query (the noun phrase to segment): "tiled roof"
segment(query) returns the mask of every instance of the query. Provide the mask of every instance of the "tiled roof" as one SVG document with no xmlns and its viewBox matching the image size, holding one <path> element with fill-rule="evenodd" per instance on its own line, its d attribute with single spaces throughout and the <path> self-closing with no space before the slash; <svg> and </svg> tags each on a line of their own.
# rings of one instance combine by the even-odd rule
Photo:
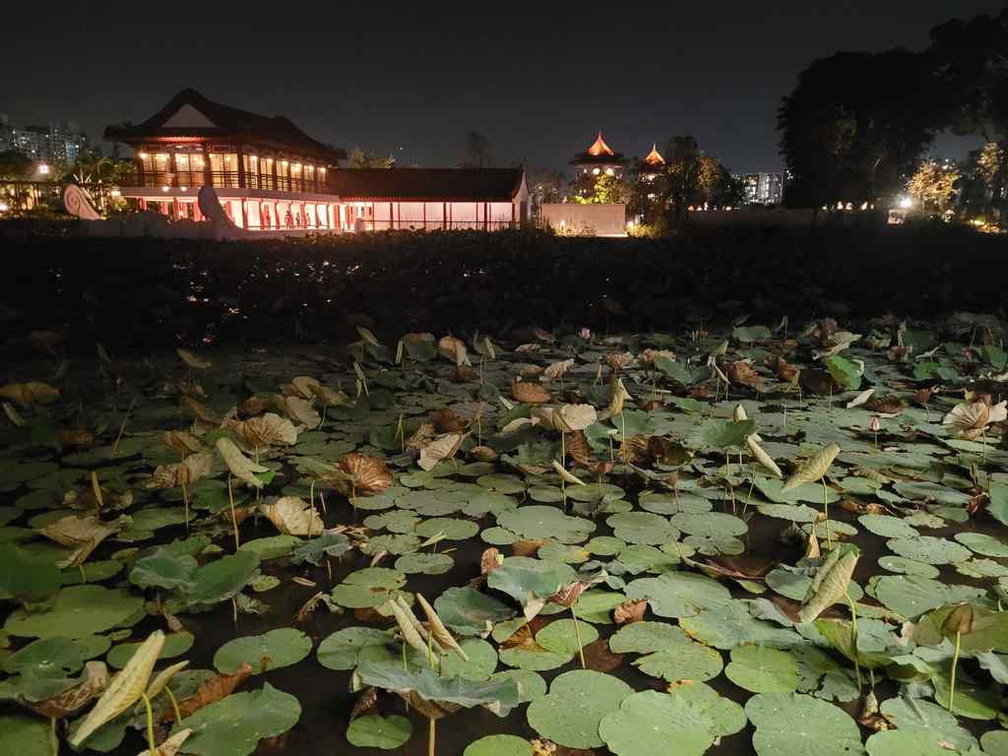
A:
<svg viewBox="0 0 1008 756">
<path fill-rule="evenodd" d="M 245 141 L 263 143 L 276 148 L 289 150 L 335 162 L 347 158 L 345 150 L 331 147 L 312 138 L 286 118 L 278 116 L 269 117 L 218 103 L 208 99 L 193 89 L 185 89 L 178 93 L 157 113 L 138 125 L 106 127 L 105 139 L 134 143 L 149 139 L 166 138 L 240 138 Z M 190 106 L 205 118 L 208 123 L 196 125 L 166 125 L 184 106 Z"/>
</svg>

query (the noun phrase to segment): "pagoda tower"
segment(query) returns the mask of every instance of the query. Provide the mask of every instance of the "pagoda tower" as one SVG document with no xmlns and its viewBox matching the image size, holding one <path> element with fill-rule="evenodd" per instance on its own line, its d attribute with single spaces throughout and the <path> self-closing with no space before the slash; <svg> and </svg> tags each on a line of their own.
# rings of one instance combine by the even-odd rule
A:
<svg viewBox="0 0 1008 756">
<path fill-rule="evenodd" d="M 622 177 L 625 168 L 629 162 L 622 153 L 614 151 L 605 141 L 600 130 L 595 141 L 583 152 L 576 154 L 570 163 L 575 169 L 576 173 L 573 183 L 578 194 L 590 194 L 593 189 L 595 180 L 602 175 Z"/>
</svg>

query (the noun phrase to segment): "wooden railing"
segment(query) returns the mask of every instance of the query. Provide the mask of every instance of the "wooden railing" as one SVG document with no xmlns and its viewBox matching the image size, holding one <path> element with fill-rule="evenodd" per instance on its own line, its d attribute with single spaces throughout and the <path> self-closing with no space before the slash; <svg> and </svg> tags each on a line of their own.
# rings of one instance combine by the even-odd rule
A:
<svg viewBox="0 0 1008 756">
<path fill-rule="evenodd" d="M 328 188 L 325 181 L 300 179 L 264 174 L 246 174 L 242 185 L 237 171 L 216 171 L 210 173 L 211 185 L 217 188 L 248 188 L 274 191 L 328 193 Z M 154 188 L 169 187 L 201 187 L 206 181 L 206 174 L 202 171 L 180 172 L 135 172 L 126 177 L 122 182 L 124 186 L 138 186 Z"/>
</svg>

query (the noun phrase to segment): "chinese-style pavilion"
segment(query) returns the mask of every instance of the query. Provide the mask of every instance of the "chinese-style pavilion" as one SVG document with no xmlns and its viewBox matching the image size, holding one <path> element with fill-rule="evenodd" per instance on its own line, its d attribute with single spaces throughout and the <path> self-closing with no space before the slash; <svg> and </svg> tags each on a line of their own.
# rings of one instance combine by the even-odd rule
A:
<svg viewBox="0 0 1008 756">
<path fill-rule="evenodd" d="M 104 138 L 129 144 L 135 151 L 136 171 L 131 181 L 120 189 L 123 197 L 137 200 L 141 209 L 158 211 L 174 219 L 205 220 L 197 197 L 202 186 L 211 187 L 228 220 L 246 231 L 278 231 L 311 230 L 339 231 L 414 228 L 462 228 L 491 229 L 521 224 L 527 217 L 528 194 L 523 169 L 345 169 L 338 164 L 347 157 L 346 152 L 313 139 L 286 118 L 264 116 L 211 101 L 190 88 L 178 93 L 159 111 L 138 125 L 107 127 Z"/>
<path fill-rule="evenodd" d="M 579 174 L 596 176 L 603 174 L 619 176 L 628 162 L 622 153 L 614 151 L 605 141 L 601 132 L 599 132 L 595 141 L 585 152 L 579 153 L 571 160 L 570 164 L 577 167 Z"/>
</svg>

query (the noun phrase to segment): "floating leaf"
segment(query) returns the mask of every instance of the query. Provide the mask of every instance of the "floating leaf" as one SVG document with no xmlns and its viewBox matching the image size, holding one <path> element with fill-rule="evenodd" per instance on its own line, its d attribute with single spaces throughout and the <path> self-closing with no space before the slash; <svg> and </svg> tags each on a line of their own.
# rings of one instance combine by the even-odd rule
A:
<svg viewBox="0 0 1008 756">
<path fill-rule="evenodd" d="M 599 724 L 605 716 L 617 710 L 623 700 L 634 691 L 627 684 L 615 677 L 591 670 L 576 670 L 559 675 L 552 683 L 549 694 L 532 702 L 526 714 L 529 725 L 542 736 L 570 748 L 595 748 L 603 746 L 604 742 L 599 735 Z"/>
</svg>

